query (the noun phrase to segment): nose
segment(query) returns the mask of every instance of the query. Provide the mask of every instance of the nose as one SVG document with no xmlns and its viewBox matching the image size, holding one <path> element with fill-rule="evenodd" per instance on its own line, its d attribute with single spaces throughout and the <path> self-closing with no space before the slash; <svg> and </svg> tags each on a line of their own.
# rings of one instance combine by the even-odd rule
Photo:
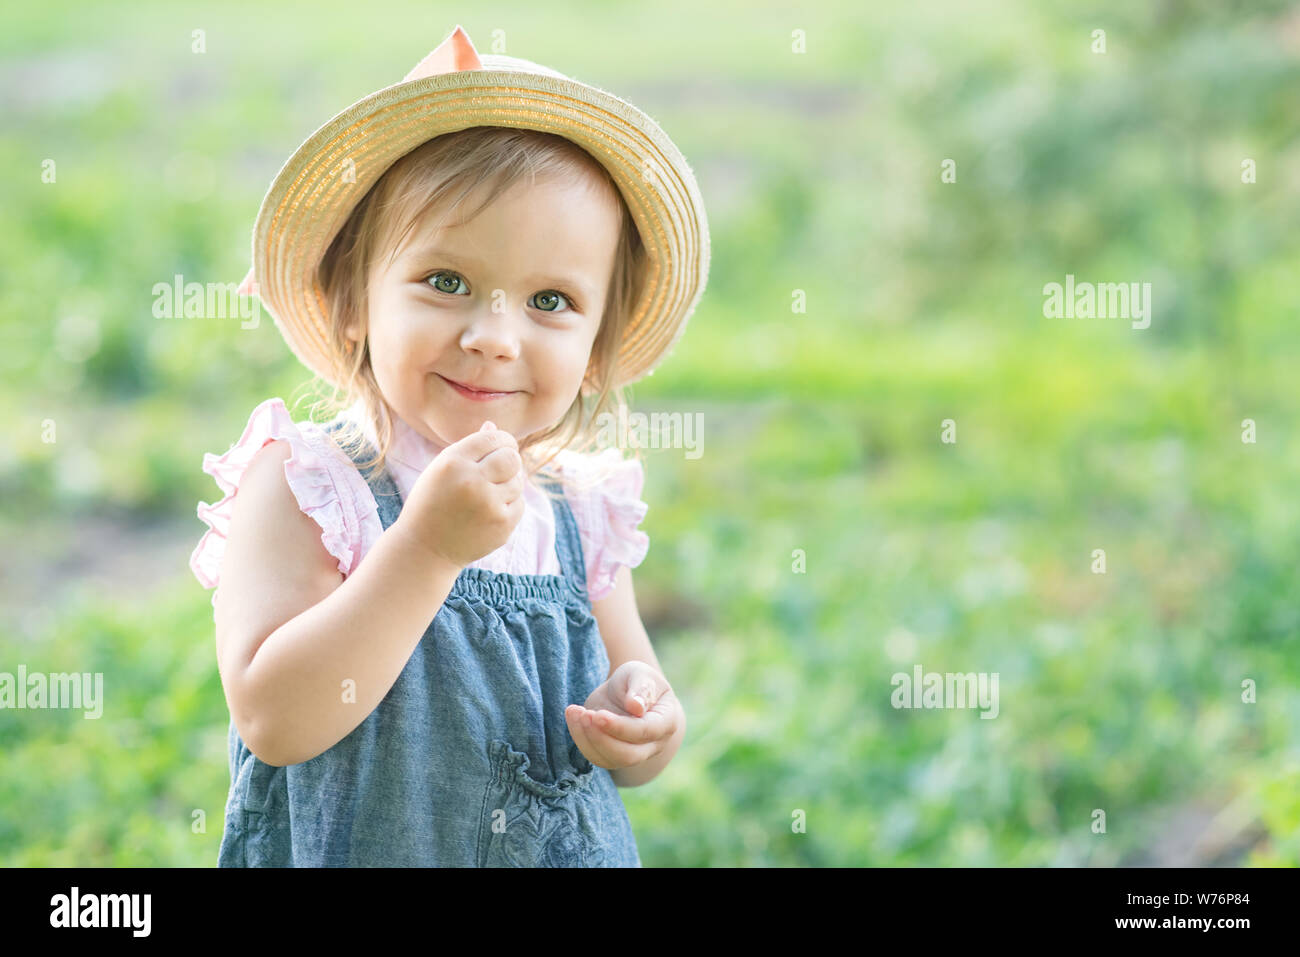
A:
<svg viewBox="0 0 1300 957">
<path fill-rule="evenodd" d="M 517 359 L 520 352 L 519 337 L 515 327 L 515 317 L 508 309 L 497 312 L 488 309 L 476 311 L 460 338 L 461 347 L 466 351 L 479 353 L 484 359 Z"/>
</svg>

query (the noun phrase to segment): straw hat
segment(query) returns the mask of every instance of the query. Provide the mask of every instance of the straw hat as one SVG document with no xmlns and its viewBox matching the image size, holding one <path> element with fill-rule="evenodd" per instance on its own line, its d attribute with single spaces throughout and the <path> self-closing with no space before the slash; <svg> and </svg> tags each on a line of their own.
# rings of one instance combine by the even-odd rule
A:
<svg viewBox="0 0 1300 957">
<path fill-rule="evenodd" d="M 460 25 L 398 83 L 364 97 L 323 125 L 294 152 L 273 181 L 261 205 L 253 234 L 252 265 L 239 293 L 259 295 L 293 352 L 307 367 L 333 385 L 326 304 L 315 273 L 326 250 L 354 207 L 397 159 L 433 137 L 475 126 L 517 127 L 556 133 L 580 145 L 608 170 L 628 206 L 649 256 L 646 288 L 631 317 L 620 348 L 618 385 L 642 379 L 674 346 L 705 288 L 710 254 L 706 214 L 694 175 L 682 154 L 652 119 L 620 98 L 529 61 L 502 55 L 479 55 Z"/>
</svg>

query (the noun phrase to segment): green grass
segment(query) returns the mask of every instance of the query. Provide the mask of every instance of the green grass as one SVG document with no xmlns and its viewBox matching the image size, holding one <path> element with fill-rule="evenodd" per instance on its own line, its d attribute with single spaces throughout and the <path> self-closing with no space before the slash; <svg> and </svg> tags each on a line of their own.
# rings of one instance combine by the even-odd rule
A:
<svg viewBox="0 0 1300 957">
<path fill-rule="evenodd" d="M 895 9 L 834 2 L 796 13 L 740 5 L 668 8 L 502 5 L 462 23 L 484 52 L 501 28 L 509 51 L 626 95 L 667 128 L 697 171 L 710 213 L 714 258 L 708 293 L 669 360 L 631 390 L 635 407 L 702 414 L 704 456 L 646 451 L 649 554 L 635 578 L 656 652 L 689 715 L 686 743 L 656 782 L 623 792 L 646 865 L 1114 865 L 1146 862 L 1177 808 L 1205 807 L 1251 838 L 1227 864 L 1300 865 L 1300 608 L 1290 596 L 1300 550 L 1294 308 L 1300 203 L 1294 24 L 1281 4 L 1205 3 L 1143 8 L 995 2 Z M 280 163 L 315 128 L 362 93 L 397 80 L 455 24 L 417 4 L 326 8 L 309 22 L 251 5 L 139 6 L 127 17 L 91 4 L 7 9 L 0 23 L 0 68 L 23 80 L 0 149 L 0 202 L 12 227 L 0 232 L 0 406 L 12 440 L 0 447 L 0 522 L 10 562 L 47 569 L 81 549 L 140 546 L 45 537 L 49 525 L 105 514 L 186 521 L 219 491 L 199 464 L 230 446 L 261 399 L 299 397 L 306 379 L 265 313 L 255 330 L 228 319 L 153 319 L 153 283 L 242 279 L 257 204 Z M 213 866 L 227 791 L 226 708 L 215 660 L 210 600 L 183 564 L 169 578 L 111 592 L 43 580 L 0 625 L 0 670 L 104 672 L 105 714 L 0 711 L 0 864 Z M 1042 287 L 1070 273 L 1080 280 L 1152 282 L 1153 322 L 1044 319 Z M 926 670 L 1000 674 L 1000 714 L 892 708 L 892 674 Z M 1108 54 L 1089 52 L 1091 30 L 1107 29 Z M 191 53 L 191 30 L 206 30 L 207 53 Z M 939 181 L 944 158 L 957 161 L 957 183 Z M 1245 157 L 1257 162 L 1257 183 L 1239 181 Z M 805 30 L 808 53 L 789 52 L 794 29 Z M 40 182 L 42 160 L 57 162 L 57 183 Z M 1255 420 L 1257 442 L 1242 443 L 1242 420 Z M 945 419 L 956 422 L 957 443 L 940 441 Z"/>
</svg>

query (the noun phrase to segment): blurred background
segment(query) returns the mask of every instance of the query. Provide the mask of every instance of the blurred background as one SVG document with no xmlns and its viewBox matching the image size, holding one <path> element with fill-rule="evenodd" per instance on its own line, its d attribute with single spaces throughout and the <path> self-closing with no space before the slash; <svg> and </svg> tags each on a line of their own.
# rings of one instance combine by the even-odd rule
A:
<svg viewBox="0 0 1300 957">
<path fill-rule="evenodd" d="M 1300 8 L 1283 2 L 919 3 L 665 3 L 319 4 L 282 10 L 246 3 L 10 4 L 0 14 L 0 420 L 0 672 L 103 672 L 105 713 L 0 709 L 0 865 L 215 866 L 229 781 L 226 708 L 216 662 L 211 602 L 186 565 L 204 530 L 195 506 L 222 497 L 201 458 L 228 450 L 261 400 L 280 395 L 301 420 L 312 389 L 264 310 L 255 329 L 234 318 L 154 318 L 155 283 L 241 281 L 260 200 L 281 164 L 312 131 L 362 95 L 397 81 L 459 22 L 481 50 L 533 59 L 628 99 L 661 123 L 695 167 L 711 220 L 713 263 L 707 294 L 669 360 L 630 390 L 633 411 L 701 413 L 704 454 L 645 450 L 648 556 L 635 573 L 642 617 L 690 720 L 682 750 L 654 783 L 623 792 L 645 865 L 1295 865 L 1300 863 L 1300 535 L 1297 349 L 1300 345 Z M 1000 711 L 894 709 L 892 674 L 925 671 L 999 674 Z M 1043 286 L 1076 281 L 1152 283 L 1152 320 L 1046 318 Z"/>
</svg>

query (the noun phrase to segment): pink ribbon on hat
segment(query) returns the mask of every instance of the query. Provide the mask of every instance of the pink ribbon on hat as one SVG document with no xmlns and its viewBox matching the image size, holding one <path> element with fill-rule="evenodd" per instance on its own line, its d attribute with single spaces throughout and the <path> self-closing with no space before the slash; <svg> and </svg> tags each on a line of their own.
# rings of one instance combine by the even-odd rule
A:
<svg viewBox="0 0 1300 957">
<path fill-rule="evenodd" d="M 422 60 L 404 77 L 403 82 L 446 73 L 483 69 L 482 64 L 477 53 L 468 36 L 460 25 L 457 25 L 451 34 Z"/>
<path fill-rule="evenodd" d="M 483 69 L 481 61 L 470 39 L 459 23 L 449 36 L 415 66 L 403 79 L 402 83 L 446 73 Z M 236 291 L 238 295 L 256 295 L 255 269 L 251 268 Z"/>
</svg>

